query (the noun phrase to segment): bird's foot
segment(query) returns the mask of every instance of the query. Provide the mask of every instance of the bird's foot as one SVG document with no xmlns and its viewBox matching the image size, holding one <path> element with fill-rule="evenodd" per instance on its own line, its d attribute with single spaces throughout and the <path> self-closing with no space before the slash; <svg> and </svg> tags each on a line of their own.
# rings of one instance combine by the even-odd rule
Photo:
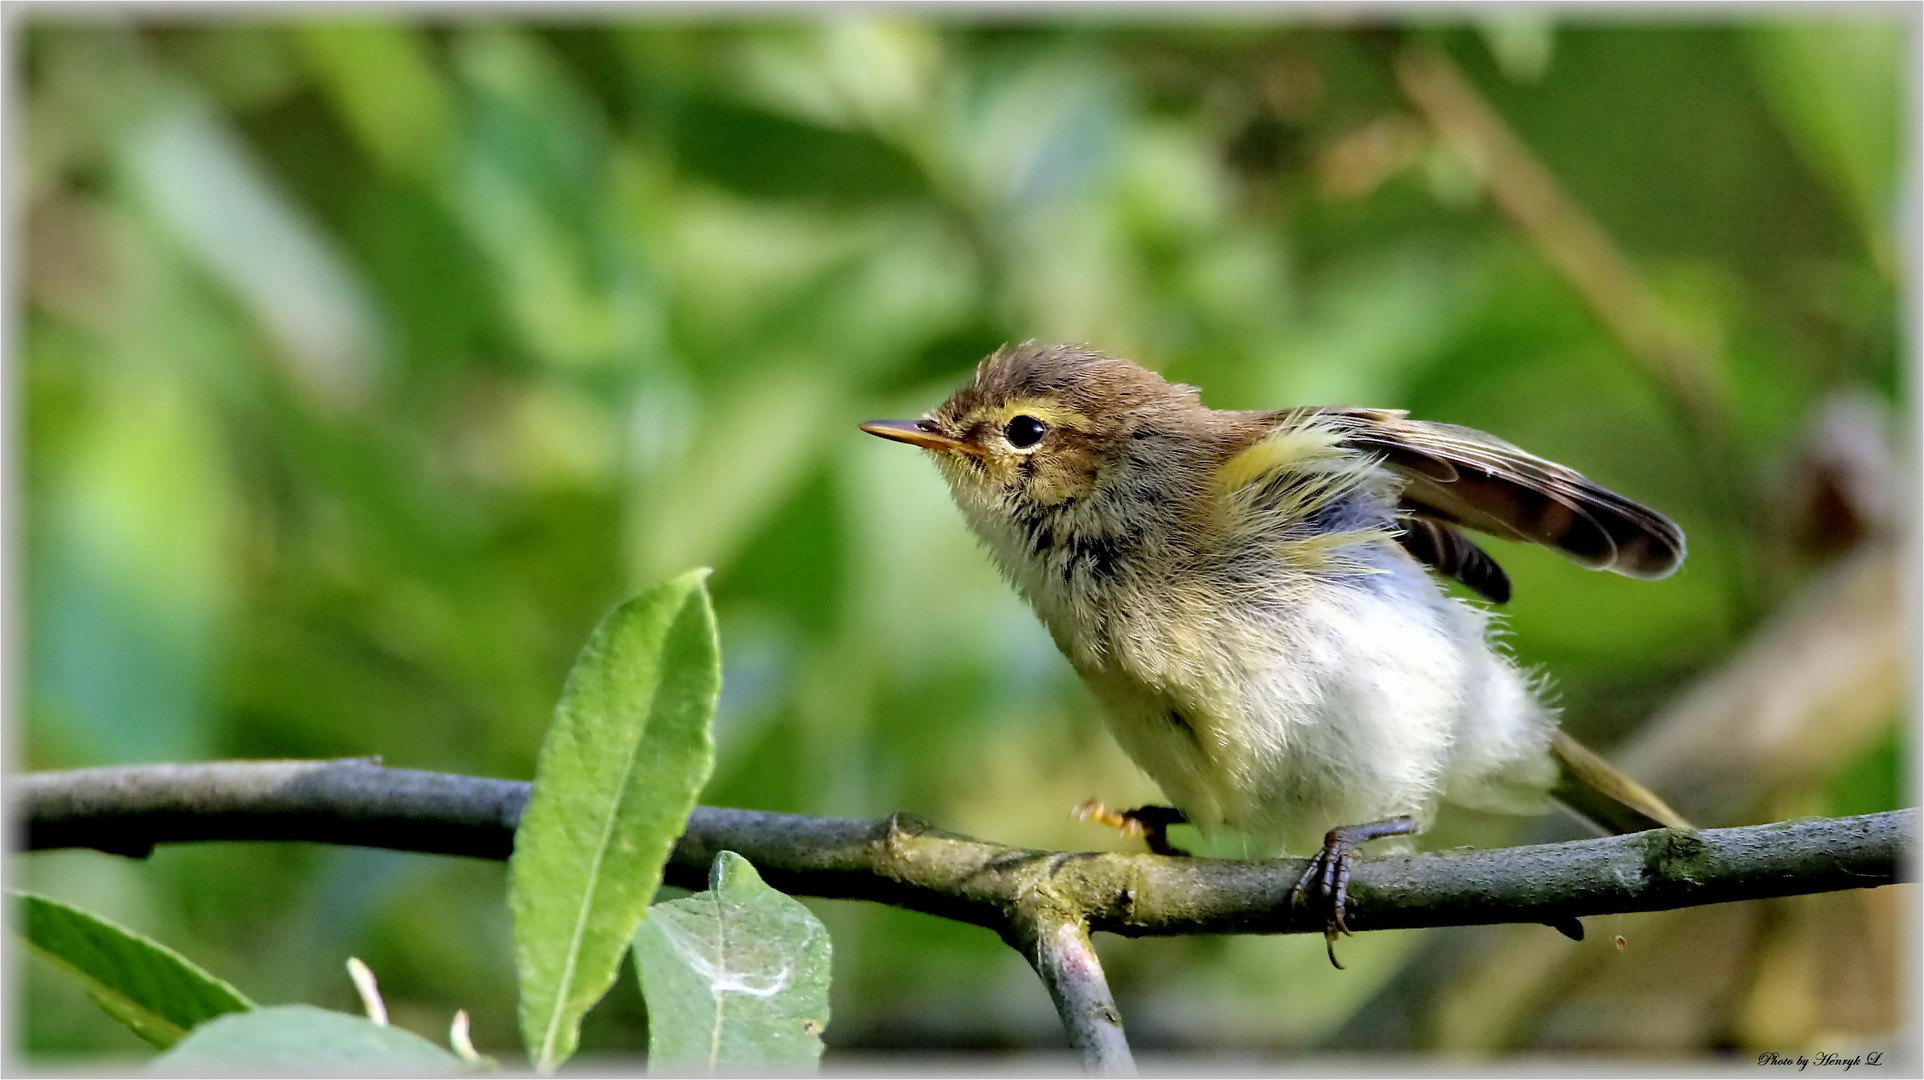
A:
<svg viewBox="0 0 1924 1080">
<path fill-rule="evenodd" d="M 1142 839 L 1153 854 L 1169 856 L 1187 856 L 1187 852 L 1172 845 L 1167 834 L 1169 827 L 1187 823 L 1187 817 L 1178 809 L 1161 806 L 1146 806 L 1124 811 L 1111 810 L 1098 800 L 1090 799 L 1073 808 L 1072 815 L 1081 820 L 1093 821 L 1113 829 L 1128 837 Z"/>
<path fill-rule="evenodd" d="M 1338 935 L 1350 933 L 1347 923 L 1347 887 L 1358 843 L 1383 837 L 1414 834 L 1420 830 L 1415 818 L 1404 816 L 1381 821 L 1332 829 L 1326 835 L 1323 847 L 1311 860 L 1291 892 L 1291 905 L 1301 906 L 1309 901 L 1313 885 L 1330 908 L 1325 927 L 1326 951 L 1333 966 L 1343 969 L 1334 952 L 1334 943 Z"/>
</svg>

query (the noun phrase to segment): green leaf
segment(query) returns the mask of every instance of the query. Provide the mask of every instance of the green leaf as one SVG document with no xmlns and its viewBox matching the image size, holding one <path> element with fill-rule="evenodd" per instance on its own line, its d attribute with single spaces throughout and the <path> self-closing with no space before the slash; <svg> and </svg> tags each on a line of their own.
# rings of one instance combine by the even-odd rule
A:
<svg viewBox="0 0 1924 1080">
<path fill-rule="evenodd" d="M 719 649 L 703 569 L 662 584 L 618 607 L 594 632 L 571 673 L 537 763 L 532 795 L 516 833 L 509 887 L 521 991 L 520 1020 L 526 1044 L 538 1068 L 550 1071 L 574 1052 L 581 1017 L 613 984 L 621 958 L 660 884 L 665 861 L 712 769 L 713 745 L 710 725 L 720 686 Z"/>
<path fill-rule="evenodd" d="M 747 860 L 732 852 L 722 852 L 712 866 L 709 892 L 655 906 L 633 943 L 649 1017 L 651 1071 L 814 1071 L 824 1050 L 820 1035 L 828 1023 L 831 947 L 826 929 L 804 905 L 765 884 Z"/>
<path fill-rule="evenodd" d="M 463 1061 L 413 1033 L 356 1016 L 305 1005 L 290 1005 L 264 1008 L 212 1020 L 196 1028 L 176 1046 L 155 1060 L 153 1072 L 231 1076 L 244 1067 L 272 1074 L 312 1075 L 369 1074 L 448 1074 L 464 1071 Z"/>
<path fill-rule="evenodd" d="M 173 1045 L 198 1024 L 225 1014 L 251 1010 L 254 1004 L 234 988 L 163 945 L 85 911 L 39 895 L 15 891 L 18 933 L 30 949 L 77 978 L 101 1008 L 148 1042 L 162 1049 Z"/>
</svg>

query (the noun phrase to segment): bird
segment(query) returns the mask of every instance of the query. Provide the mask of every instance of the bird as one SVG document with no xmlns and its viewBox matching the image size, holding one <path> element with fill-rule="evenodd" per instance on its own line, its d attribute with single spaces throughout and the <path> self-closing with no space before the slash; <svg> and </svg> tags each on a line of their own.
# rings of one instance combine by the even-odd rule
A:
<svg viewBox="0 0 1924 1080">
<path fill-rule="evenodd" d="M 1468 532 L 1545 546 L 1588 568 L 1645 580 L 1670 576 L 1686 558 L 1685 535 L 1670 519 L 1556 464 L 1471 427 L 1412 419 L 1402 410 L 1334 405 L 1237 412 L 1206 407 L 1199 390 L 1089 346 L 1030 342 L 996 349 L 948 399 L 916 421 L 867 421 L 861 431 L 923 449 L 934 461 L 965 521 L 1099 703 L 1112 736 L 1173 805 L 1113 813 L 1092 802 L 1083 809 L 1169 853 L 1168 825 L 1237 830 L 1266 854 L 1312 855 L 1289 902 L 1319 905 L 1330 962 L 1349 927 L 1347 886 L 1359 843 L 1388 837 L 1403 846 L 1433 823 L 1441 803 L 1516 814 L 1550 813 L 1559 804 L 1611 832 L 1690 826 L 1659 797 L 1559 730 L 1545 678 L 1520 666 L 1495 634 L 1492 606 L 1510 599 L 1509 577 Z M 1580 938 L 1574 919 L 1557 928 Z"/>
</svg>

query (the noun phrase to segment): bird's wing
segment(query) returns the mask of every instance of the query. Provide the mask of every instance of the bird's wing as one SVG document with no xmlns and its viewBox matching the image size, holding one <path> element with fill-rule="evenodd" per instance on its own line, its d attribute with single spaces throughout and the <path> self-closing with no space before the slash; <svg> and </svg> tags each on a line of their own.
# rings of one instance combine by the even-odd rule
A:
<svg viewBox="0 0 1924 1080">
<path fill-rule="evenodd" d="M 1483 562 L 1495 571 L 1494 561 L 1447 526 L 1460 526 L 1506 539 L 1536 543 L 1558 551 L 1583 566 L 1643 579 L 1665 578 L 1682 564 L 1686 550 L 1683 532 L 1665 516 L 1629 500 L 1570 470 L 1480 431 L 1456 425 L 1409 420 L 1403 411 L 1354 408 L 1290 410 L 1283 417 L 1311 414 L 1340 428 L 1345 444 L 1381 456 L 1384 464 L 1404 481 L 1400 510 L 1408 518 L 1444 526 L 1414 540 L 1416 545 L 1427 543 L 1443 557 L 1480 575 Z M 1405 546 L 1423 558 L 1406 531 Z M 1449 573 L 1442 562 L 1424 559 Z"/>
<path fill-rule="evenodd" d="M 1507 575 L 1493 558 L 1452 525 L 1434 518 L 1414 513 L 1401 513 L 1397 521 L 1402 527 L 1396 539 L 1411 555 L 1440 573 L 1461 583 L 1494 603 L 1507 603 L 1511 594 L 1511 585 Z"/>
</svg>

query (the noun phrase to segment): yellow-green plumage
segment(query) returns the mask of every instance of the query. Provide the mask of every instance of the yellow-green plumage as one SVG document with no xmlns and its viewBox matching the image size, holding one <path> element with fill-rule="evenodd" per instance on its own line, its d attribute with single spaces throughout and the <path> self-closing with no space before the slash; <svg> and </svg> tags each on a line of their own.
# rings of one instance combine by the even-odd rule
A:
<svg viewBox="0 0 1924 1080">
<path fill-rule="evenodd" d="M 1306 413 L 1275 422 L 1257 441 L 1232 456 L 1217 470 L 1212 487 L 1210 512 L 1222 525 L 1224 546 L 1270 550 L 1286 568 L 1312 573 L 1335 571 L 1363 573 L 1383 572 L 1358 556 L 1365 545 L 1392 541 L 1395 532 L 1388 525 L 1323 531 L 1313 527 L 1315 516 L 1336 501 L 1364 490 L 1388 500 L 1395 484 L 1378 458 L 1346 446 L 1338 425 L 1323 417 Z"/>
</svg>

